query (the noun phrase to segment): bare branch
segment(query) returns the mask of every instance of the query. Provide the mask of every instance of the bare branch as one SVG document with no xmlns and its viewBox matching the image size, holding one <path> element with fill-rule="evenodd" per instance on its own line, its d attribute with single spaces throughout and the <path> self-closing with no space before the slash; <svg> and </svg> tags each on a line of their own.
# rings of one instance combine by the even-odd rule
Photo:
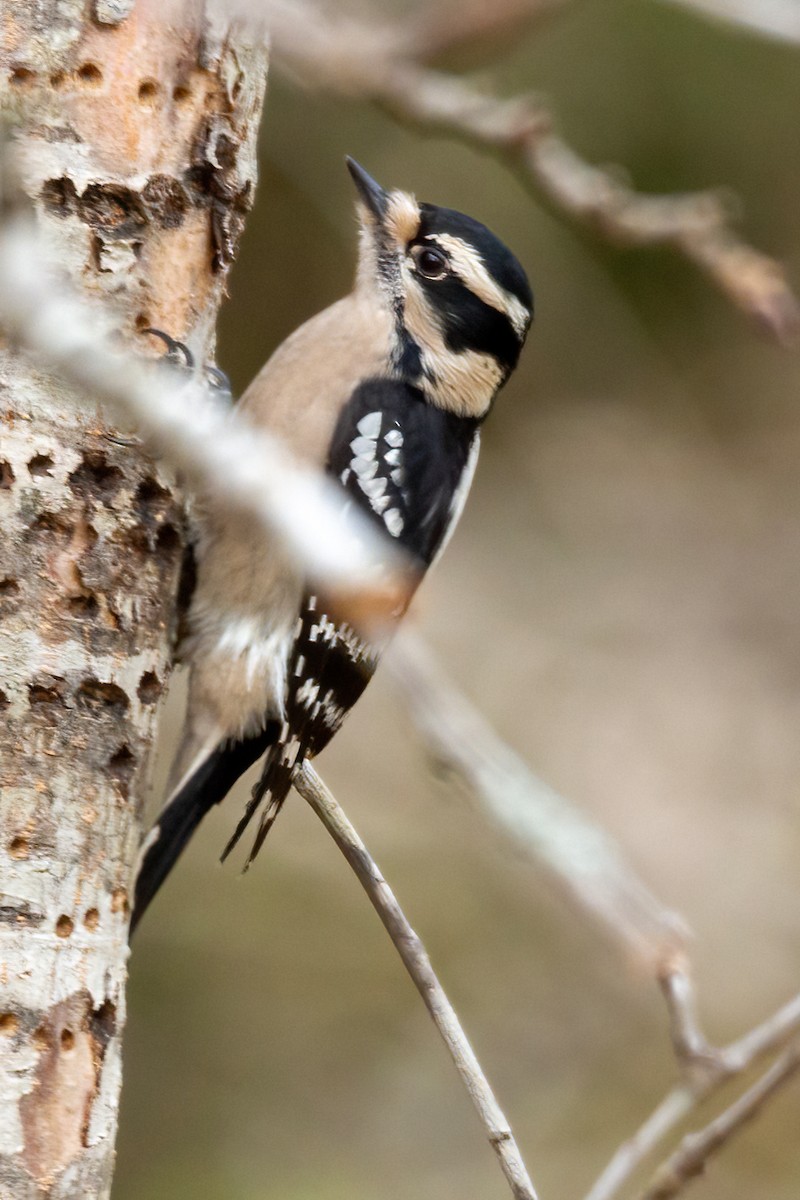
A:
<svg viewBox="0 0 800 1200">
<path fill-rule="evenodd" d="M 661 981 L 670 1014 L 673 1044 L 683 1080 L 672 1089 L 634 1135 L 620 1146 L 587 1195 L 586 1200 L 611 1200 L 664 1139 L 701 1103 L 728 1081 L 744 1072 L 760 1059 L 776 1051 L 800 1031 L 800 995 L 796 996 L 765 1021 L 740 1039 L 723 1048 L 715 1048 L 709 1045 L 697 1022 L 694 992 L 687 973 L 676 971 Z M 776 1088 L 772 1088 L 756 1102 L 757 1108 Z M 723 1143 L 713 1145 L 709 1153 Z"/>
<path fill-rule="evenodd" d="M 667 1005 L 673 1049 L 679 1065 L 687 1070 L 699 1061 L 704 1063 L 714 1052 L 710 1046 L 699 1024 L 695 991 L 686 964 L 680 969 L 671 969 L 661 977 L 660 983 Z"/>
<path fill-rule="evenodd" d="M 625 952 L 660 974 L 682 959 L 687 932 L 681 920 L 656 899 L 625 861 L 613 839 L 538 778 L 498 736 L 476 709 L 447 682 L 429 648 L 406 629 L 398 636 L 386 659 L 400 685 L 414 722 L 432 756 L 461 778 L 491 820 L 553 877 L 574 904 L 600 922 Z"/>
<path fill-rule="evenodd" d="M 585 1200 L 611 1200 L 658 1147 L 705 1098 L 800 1031 L 800 996 L 793 998 L 761 1025 L 724 1049 L 711 1046 L 701 1027 L 685 946 L 685 932 L 678 918 L 664 908 L 636 877 L 611 839 L 538 779 L 498 737 L 473 707 L 446 681 L 426 645 L 405 629 L 387 655 L 391 670 L 402 687 L 412 718 L 433 758 L 458 775 L 494 821 L 552 875 L 577 905 L 604 925 L 624 951 L 632 953 L 656 971 L 667 1005 L 672 1043 L 681 1078 L 632 1137 L 620 1146 L 589 1192 Z"/>
<path fill-rule="evenodd" d="M 100 336 L 106 317 L 58 286 L 43 264 L 45 250 L 25 216 L 4 221 L 0 236 L 0 324 L 13 341 L 74 387 L 76 392 L 116 411 L 124 423 L 137 425 L 151 447 L 205 497 L 240 509 L 260 522 L 267 536 L 277 537 L 305 567 L 311 577 L 323 582 L 339 612 L 360 624 L 385 617 L 405 598 L 410 585 L 409 565 L 387 538 L 380 537 L 354 509 L 343 517 L 340 493 L 333 482 L 292 460 L 284 446 L 268 434 L 254 430 L 243 417 L 213 402 L 206 388 L 122 352 L 108 334 Z"/>
<path fill-rule="evenodd" d="M 589 165 L 554 130 L 550 111 L 527 95 L 503 100 L 462 79 L 423 67 L 410 53 L 407 38 L 388 27 L 327 18 L 299 2 L 288 4 L 273 0 L 266 9 L 278 63 L 306 85 L 369 99 L 402 120 L 453 134 L 502 157 L 537 198 L 546 198 L 558 212 L 593 228 L 610 240 L 628 246 L 671 246 L 696 265 L 728 299 L 780 341 L 788 344 L 800 331 L 800 306 L 779 263 L 748 245 L 733 231 L 728 207 L 718 192 L 708 191 L 670 195 L 643 195 L 630 188 L 618 171 Z"/>
<path fill-rule="evenodd" d="M 294 786 L 316 813 L 347 859 L 369 897 L 445 1042 L 478 1114 L 516 1200 L 536 1200 L 536 1195 L 508 1122 L 499 1106 L 453 1009 L 432 967 L 422 942 L 410 925 L 388 884 L 343 810 L 309 763 L 305 762 L 294 774 Z"/>
<path fill-rule="evenodd" d="M 781 1047 L 800 1030 L 800 995 L 799 993 L 768 1019 L 722 1051 L 722 1055 L 728 1069 L 732 1072 L 744 1070 L 757 1060 Z"/>
<path fill-rule="evenodd" d="M 611 1160 L 586 1195 L 585 1200 L 610 1200 L 618 1195 L 622 1187 L 662 1141 L 688 1114 L 694 1106 L 695 1099 L 690 1088 L 684 1084 L 672 1089 L 635 1133 L 618 1148 Z"/>
<path fill-rule="evenodd" d="M 703 1129 L 685 1136 L 678 1149 L 656 1172 L 650 1184 L 642 1194 L 640 1200 L 668 1200 L 678 1194 L 691 1179 L 702 1173 L 710 1157 L 718 1152 L 741 1128 L 758 1114 L 766 1102 L 793 1077 L 800 1065 L 800 1045 L 795 1045 L 783 1054 L 764 1074 L 757 1082 Z"/>
</svg>

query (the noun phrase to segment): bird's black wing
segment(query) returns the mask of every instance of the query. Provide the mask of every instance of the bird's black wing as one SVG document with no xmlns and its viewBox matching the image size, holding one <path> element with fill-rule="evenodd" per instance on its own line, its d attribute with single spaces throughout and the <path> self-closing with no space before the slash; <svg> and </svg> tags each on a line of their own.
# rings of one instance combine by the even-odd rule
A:
<svg viewBox="0 0 800 1200">
<path fill-rule="evenodd" d="M 454 416 L 427 403 L 419 390 L 398 380 L 374 379 L 359 386 L 342 412 L 331 440 L 327 470 L 343 484 L 346 504 L 354 504 L 419 562 L 423 572 L 431 563 L 457 518 L 469 482 L 478 429 L 475 420 Z M 306 594 L 289 665 L 285 720 L 279 738 L 270 749 L 261 778 L 224 855 L 236 844 L 256 810 L 266 804 L 248 864 L 259 850 L 289 790 L 295 767 L 324 748 L 364 689 L 375 670 L 379 654 L 351 626 L 330 615 L 320 595 Z"/>
</svg>

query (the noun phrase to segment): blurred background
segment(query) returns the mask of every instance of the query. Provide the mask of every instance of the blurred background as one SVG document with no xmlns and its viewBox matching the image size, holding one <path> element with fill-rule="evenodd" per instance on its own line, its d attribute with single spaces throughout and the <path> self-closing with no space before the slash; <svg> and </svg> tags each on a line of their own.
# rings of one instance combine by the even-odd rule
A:
<svg viewBox="0 0 800 1200">
<path fill-rule="evenodd" d="M 488 423 L 476 484 L 457 536 L 416 603 L 416 620 L 456 680 L 533 768 L 612 832 L 649 885 L 691 924 L 703 1021 L 714 1041 L 740 1035 L 797 991 L 799 974 L 800 568 L 798 356 L 769 344 L 687 263 L 668 251 L 619 251 L 532 201 L 507 169 L 457 142 L 406 131 L 364 104 L 302 93 L 273 72 L 263 130 L 261 183 L 221 323 L 219 360 L 240 390 L 290 329 L 349 289 L 355 258 L 353 195 L 342 157 L 350 152 L 382 182 L 478 216 L 514 248 L 534 281 L 538 317 L 522 363 Z M 248 790 L 242 786 L 205 824 L 143 925 L 132 961 L 116 1200 L 466 1200 L 506 1196 L 506 1187 L 446 1054 L 388 939 L 337 849 L 305 805 L 294 796 L 247 877 L 216 863 Z M 542 1200 L 577 1198 L 673 1081 L 665 1018 L 658 990 L 552 891 L 447 783 L 432 775 L 393 684 L 380 674 L 320 764 L 420 932 L 514 1128 Z M 503 95 L 532 89 L 548 98 L 564 134 L 589 161 L 622 163 L 639 189 L 672 192 L 726 184 L 740 200 L 746 239 L 782 260 L 800 284 L 800 50 L 746 36 L 653 1 L 610 0 L 566 7 L 492 66 L 492 83 Z M 795 1083 L 722 1154 L 692 1193 L 707 1200 L 798 1200 L 800 1094 Z M 157 805 L 180 713 L 175 699 L 166 716 Z"/>
</svg>

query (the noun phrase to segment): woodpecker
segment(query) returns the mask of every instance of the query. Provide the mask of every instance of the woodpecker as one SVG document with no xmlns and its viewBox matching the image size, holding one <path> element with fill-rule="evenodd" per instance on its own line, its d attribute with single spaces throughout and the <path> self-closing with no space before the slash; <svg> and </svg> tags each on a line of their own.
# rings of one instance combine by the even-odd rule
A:
<svg viewBox="0 0 800 1200">
<path fill-rule="evenodd" d="M 356 188 L 360 232 L 356 279 L 351 293 L 298 328 L 273 354 L 239 403 L 248 420 L 280 437 L 297 456 L 338 478 L 346 496 L 419 565 L 419 578 L 442 551 L 460 515 L 476 465 L 482 423 L 516 365 L 532 319 L 533 297 L 525 272 L 509 249 L 482 224 L 459 212 L 423 202 L 400 190 L 386 191 L 349 157 L 346 162 Z M 372 677 L 381 650 L 335 616 L 320 589 L 310 587 L 299 567 L 277 546 L 264 547 L 263 533 L 244 518 L 213 512 L 202 518 L 197 550 L 197 577 L 184 656 L 191 665 L 186 725 L 173 770 L 174 785 L 160 817 L 143 844 L 132 919 L 134 928 L 206 812 L 224 797 L 241 774 L 264 755 L 260 779 L 222 858 L 229 852 L 259 808 L 260 822 L 247 865 L 259 850 L 289 790 L 294 768 L 323 749 Z"/>
</svg>

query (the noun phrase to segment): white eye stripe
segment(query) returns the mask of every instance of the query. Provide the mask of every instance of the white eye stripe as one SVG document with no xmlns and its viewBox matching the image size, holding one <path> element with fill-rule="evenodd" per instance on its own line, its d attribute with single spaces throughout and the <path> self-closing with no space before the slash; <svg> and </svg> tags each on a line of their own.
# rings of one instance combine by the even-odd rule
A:
<svg viewBox="0 0 800 1200">
<path fill-rule="evenodd" d="M 476 249 L 460 238 L 444 233 L 431 235 L 430 241 L 448 252 L 454 271 L 465 285 L 481 300 L 507 317 L 518 336 L 522 339 L 530 320 L 530 314 L 520 300 L 501 286 L 490 274 Z"/>
</svg>

